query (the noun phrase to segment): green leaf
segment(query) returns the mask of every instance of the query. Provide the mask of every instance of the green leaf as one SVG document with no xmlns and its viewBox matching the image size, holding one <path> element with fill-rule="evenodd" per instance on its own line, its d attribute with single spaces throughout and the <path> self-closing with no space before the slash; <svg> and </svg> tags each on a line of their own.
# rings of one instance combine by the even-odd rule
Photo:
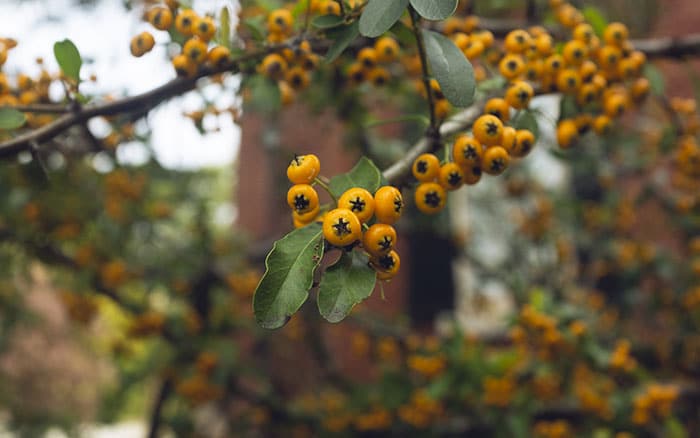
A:
<svg viewBox="0 0 700 438">
<path fill-rule="evenodd" d="M 411 4 L 418 14 L 429 20 L 443 20 L 452 15 L 455 11 L 458 4 L 458 0 L 410 0 Z"/>
<path fill-rule="evenodd" d="M 228 6 L 221 7 L 220 16 L 220 20 L 219 27 L 217 31 L 217 42 L 230 50 L 232 47 L 231 41 L 230 26 L 230 12 Z"/>
<path fill-rule="evenodd" d="M 594 6 L 588 6 L 583 8 L 582 12 L 585 19 L 592 27 L 594 31 L 597 36 L 602 36 L 605 29 L 608 23 L 604 15 L 600 9 Z"/>
<path fill-rule="evenodd" d="M 282 327 L 308 298 L 309 292 L 313 284 L 313 275 L 322 258 L 324 249 L 321 225 L 316 222 L 305 227 L 294 230 L 275 243 L 265 262 L 266 270 L 256 290 L 253 300 L 253 307 L 256 320 L 262 327 L 272 329 Z"/>
<path fill-rule="evenodd" d="M 574 117 L 579 113 L 578 107 L 574 96 L 566 95 L 561 98 L 560 105 L 560 109 L 559 120 L 562 120 Z"/>
<path fill-rule="evenodd" d="M 263 41 L 265 38 L 264 18 L 259 16 L 256 17 L 252 17 L 244 20 L 243 19 L 242 24 L 249 29 L 254 40 L 259 41 Z"/>
<path fill-rule="evenodd" d="M 322 277 L 317 302 L 320 313 L 325 319 L 332 323 L 338 323 L 348 316 L 353 307 L 368 297 L 373 291 L 376 280 L 376 275 L 373 269 L 368 266 L 368 256 L 361 251 L 353 251 L 349 253 L 344 252 L 337 263 L 327 269 Z"/>
<path fill-rule="evenodd" d="M 466 107 L 472 104 L 475 91 L 475 81 L 473 67 L 458 47 L 449 39 L 433 31 L 424 30 L 423 33 L 428 61 L 433 75 L 438 82 L 442 92 L 451 104 L 458 107 Z"/>
<path fill-rule="evenodd" d="M 340 16 L 336 15 L 324 15 L 316 17 L 312 20 L 311 25 L 317 28 L 321 29 L 325 29 L 337 27 L 344 24 L 344 18 Z"/>
<path fill-rule="evenodd" d="M 676 417 L 670 417 L 665 420 L 664 427 L 665 431 L 668 438 L 687 438 L 688 433 L 683 425 Z"/>
<path fill-rule="evenodd" d="M 9 130 L 16 129 L 24 125 L 26 121 L 26 116 L 21 112 L 11 108 L 0 108 L 0 130 Z"/>
<path fill-rule="evenodd" d="M 332 194 L 337 198 L 341 196 L 345 191 L 353 187 L 361 187 L 373 193 L 379 188 L 382 183 L 382 175 L 380 171 L 372 161 L 363 156 L 356 165 L 347 173 L 338 175 L 332 178 L 330 182 L 330 189 Z"/>
<path fill-rule="evenodd" d="M 300 15 L 304 14 L 309 8 L 310 4 L 310 0 L 301 0 L 296 2 L 296 4 L 292 10 L 293 17 L 297 17 Z"/>
<path fill-rule="evenodd" d="M 333 40 L 333 43 L 325 55 L 325 61 L 328 63 L 333 62 L 347 48 L 349 44 L 357 38 L 359 34 L 359 27 L 357 21 L 356 21 L 346 26 L 334 28 L 326 32 L 327 36 Z"/>
<path fill-rule="evenodd" d="M 404 11 L 408 7 L 409 0 L 370 0 L 365 7 L 359 21 L 359 30 L 362 35 L 373 38 L 381 35 L 390 29 L 400 18 Z"/>
<path fill-rule="evenodd" d="M 80 82 L 80 71 L 82 64 L 82 60 L 79 51 L 73 42 L 68 39 L 63 40 L 55 43 L 53 48 L 55 57 L 59 65 L 65 76 L 77 82 Z"/>
<path fill-rule="evenodd" d="M 650 84 L 651 91 L 656 95 L 663 95 L 665 92 L 665 80 L 662 74 L 657 67 L 650 63 L 646 63 L 643 70 L 643 75 L 649 80 Z"/>
<path fill-rule="evenodd" d="M 533 133 L 535 139 L 539 138 L 539 127 L 536 116 L 533 111 L 529 110 L 522 110 L 519 111 L 512 124 L 515 129 L 526 129 Z"/>
</svg>

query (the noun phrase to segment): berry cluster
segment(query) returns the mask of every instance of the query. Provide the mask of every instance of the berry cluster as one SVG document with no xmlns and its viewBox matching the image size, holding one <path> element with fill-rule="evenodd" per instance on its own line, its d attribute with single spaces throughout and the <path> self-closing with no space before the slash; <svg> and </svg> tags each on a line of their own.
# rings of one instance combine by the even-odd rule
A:
<svg viewBox="0 0 700 438">
<path fill-rule="evenodd" d="M 203 67 L 218 70 L 225 68 L 230 62 L 231 57 L 230 50 L 223 46 L 211 43 L 217 31 L 216 25 L 213 18 L 209 16 L 199 16 L 193 9 L 182 9 L 177 1 L 166 1 L 166 5 L 153 7 L 147 11 L 144 18 L 149 23 L 157 30 L 171 33 L 184 41 L 181 45 L 181 52 L 172 58 L 172 64 L 179 76 L 195 77 Z M 145 31 L 132 38 L 130 45 L 130 49 L 133 56 L 139 57 L 151 51 L 155 44 L 155 40 L 151 32 Z"/>
<path fill-rule="evenodd" d="M 507 168 L 512 157 L 520 158 L 526 156 L 535 144 L 535 136 L 531 131 L 503 125 L 509 120 L 509 103 L 501 98 L 493 98 L 487 103 L 485 109 L 488 114 L 481 115 L 472 125 L 472 134 L 461 134 L 455 140 L 452 147 L 451 160 L 441 165 L 437 156 L 431 153 L 425 153 L 416 158 L 412 167 L 413 175 L 420 182 L 414 194 L 416 206 L 422 213 L 433 214 L 443 209 L 446 203 L 446 192 L 459 189 L 464 184 L 473 185 L 479 182 L 483 171 L 492 175 L 499 175 Z M 514 94 L 511 90 L 532 96 L 532 88 L 526 82 L 517 82 L 512 85 L 507 94 Z M 519 99 L 526 104 L 530 99 Z"/>
<path fill-rule="evenodd" d="M 370 255 L 370 265 L 377 273 L 377 279 L 386 280 L 393 278 L 399 270 L 400 260 L 398 253 L 394 250 L 397 239 L 397 233 L 392 225 L 400 218 L 404 206 L 401 192 L 394 186 L 382 186 L 373 194 L 362 187 L 353 187 L 347 190 L 338 198 L 336 207 L 322 214 L 318 194 L 312 184 L 319 182 L 320 164 L 318 157 L 312 154 L 295 156 L 286 170 L 288 178 L 294 184 L 287 193 L 287 201 L 292 211 L 292 216 L 295 227 L 299 228 L 316 221 L 322 222 L 323 236 L 328 244 L 346 250 L 351 250 L 358 244 Z"/>
</svg>

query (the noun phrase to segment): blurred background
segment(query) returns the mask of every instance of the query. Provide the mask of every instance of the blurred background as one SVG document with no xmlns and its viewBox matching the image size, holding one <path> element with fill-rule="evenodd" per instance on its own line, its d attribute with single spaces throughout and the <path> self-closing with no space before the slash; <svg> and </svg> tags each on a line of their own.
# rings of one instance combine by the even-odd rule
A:
<svg viewBox="0 0 700 438">
<path fill-rule="evenodd" d="M 449 210 L 429 219 L 411 209 L 398 227 L 402 272 L 337 325 L 320 320 L 313 297 L 283 329 L 269 332 L 256 327 L 250 303 L 270 247 L 293 227 L 285 201 L 288 183 L 284 169 L 295 153 L 316 153 L 326 177 L 350 170 L 361 155 L 369 155 L 383 169 L 422 136 L 422 127 L 406 123 L 371 126 L 366 122 L 421 111 L 425 102 L 397 87 L 339 92 L 332 76 L 320 74 L 295 102 L 281 107 L 278 87 L 254 81 L 238 93 L 242 78 L 229 74 L 166 102 L 141 119 L 137 114 L 94 119 L 83 129 L 70 130 L 56 140 L 60 153 L 21 157 L 0 167 L 0 352 L 0 436 L 499 436 L 700 437 L 700 324 L 698 282 L 700 271 L 700 216 L 696 182 L 680 181 L 669 159 L 673 145 L 684 140 L 666 120 L 669 106 L 682 113 L 697 95 L 699 63 L 693 59 L 659 59 L 645 70 L 657 96 L 624 118 L 608 137 L 584 136 L 578 147 L 564 153 L 556 147 L 556 124 L 567 104 L 555 94 L 535 98 L 539 135 L 534 152 L 504 175 L 451 194 Z M 149 55 L 138 59 L 129 54 L 129 39 L 150 26 L 141 17 L 155 2 L 96 0 L 4 0 L 0 36 L 20 42 L 1 69 L 6 76 L 56 74 L 52 43 L 69 37 L 83 54 L 84 95 L 105 99 L 145 92 L 176 77 L 169 60 L 174 50 L 166 32 L 155 33 L 156 47 Z M 694 0 L 613 0 L 577 2 L 589 22 L 625 21 L 636 39 L 696 33 L 700 12 Z M 474 14 L 493 20 L 525 20 L 525 1 L 474 1 Z M 242 9 L 235 0 L 195 0 L 191 6 L 200 14 Z M 48 99 L 61 100 L 64 91 L 59 81 L 49 81 Z M 545 23 L 555 22 L 544 1 L 536 2 Z M 243 20 L 256 20 L 255 8 L 247 8 Z M 97 142 L 98 153 L 81 153 Z M 258 2 L 271 9 L 281 2 Z"/>
</svg>

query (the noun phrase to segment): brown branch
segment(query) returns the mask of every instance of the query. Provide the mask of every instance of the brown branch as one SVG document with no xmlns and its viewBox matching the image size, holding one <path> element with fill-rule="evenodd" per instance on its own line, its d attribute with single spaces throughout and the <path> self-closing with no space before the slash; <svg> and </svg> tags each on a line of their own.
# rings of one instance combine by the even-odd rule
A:
<svg viewBox="0 0 700 438">
<path fill-rule="evenodd" d="M 21 112 L 36 113 L 46 113 L 53 114 L 66 113 L 72 111 L 68 105 L 48 103 L 46 104 L 15 105 L 4 105 L 0 106 L 0 109 L 7 108 L 14 109 Z"/>
<path fill-rule="evenodd" d="M 161 385 L 152 409 L 150 418 L 149 427 L 148 438 L 156 438 L 162 422 L 162 412 L 165 402 L 172 392 L 174 388 L 174 384 L 172 379 L 166 376 Z"/>
<path fill-rule="evenodd" d="M 189 78 L 179 77 L 150 91 L 134 96 L 124 98 L 116 101 L 86 106 L 77 111 L 73 111 L 63 115 L 52 122 L 35 130 L 33 130 L 0 144 L 0 158 L 6 158 L 15 156 L 21 152 L 29 150 L 33 142 L 40 144 L 52 139 L 72 126 L 84 123 L 95 117 L 116 115 L 122 113 L 140 112 L 145 113 L 172 97 L 180 95 L 195 88 L 198 79 L 228 71 L 239 72 L 242 63 L 259 58 L 268 54 L 288 47 L 288 44 L 279 44 L 262 50 L 249 53 L 232 60 L 231 65 L 224 69 L 205 70 L 195 77 Z"/>
</svg>

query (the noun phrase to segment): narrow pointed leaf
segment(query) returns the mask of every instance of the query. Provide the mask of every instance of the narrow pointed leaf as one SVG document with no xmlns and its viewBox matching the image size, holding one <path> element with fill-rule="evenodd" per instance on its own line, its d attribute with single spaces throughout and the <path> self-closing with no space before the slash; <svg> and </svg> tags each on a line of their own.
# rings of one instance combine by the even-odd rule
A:
<svg viewBox="0 0 700 438">
<path fill-rule="evenodd" d="M 381 35 L 387 31 L 398 21 L 408 5 L 409 0 L 370 0 L 364 8 L 359 21 L 359 30 L 362 35 L 373 38 Z"/>
<path fill-rule="evenodd" d="M 317 302 L 321 315 L 330 322 L 335 323 L 339 322 L 348 316 L 354 306 L 367 298 L 373 291 L 376 280 L 376 274 L 368 265 L 368 257 L 364 253 L 357 251 L 342 254 L 338 262 L 326 270 L 322 278 Z"/>
<path fill-rule="evenodd" d="M 262 327 L 272 329 L 282 327 L 308 298 L 309 292 L 313 284 L 313 275 L 323 256 L 323 238 L 321 224 L 314 223 L 305 227 L 294 230 L 275 243 L 271 251 L 266 258 L 266 270 L 256 290 L 253 300 L 253 307 L 256 320 Z"/>
<path fill-rule="evenodd" d="M 451 104 L 458 107 L 467 107 L 473 103 L 475 90 L 475 81 L 473 67 L 464 55 L 451 40 L 435 32 L 425 30 L 423 33 L 428 61 L 432 74 L 439 84 L 442 92 Z"/>
<path fill-rule="evenodd" d="M 444 20 L 454 13 L 458 4 L 458 0 L 410 0 L 410 3 L 419 15 L 429 20 Z"/>
</svg>

